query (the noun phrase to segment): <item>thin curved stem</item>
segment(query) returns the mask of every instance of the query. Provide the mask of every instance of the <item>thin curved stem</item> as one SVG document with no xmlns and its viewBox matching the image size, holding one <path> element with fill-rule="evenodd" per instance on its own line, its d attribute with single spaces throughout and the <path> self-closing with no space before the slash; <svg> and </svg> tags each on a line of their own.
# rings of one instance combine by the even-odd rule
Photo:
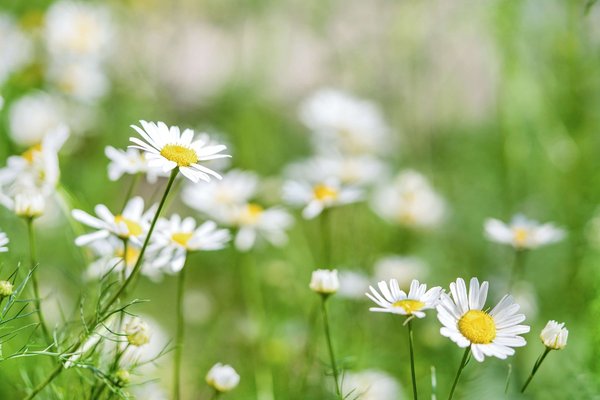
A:
<svg viewBox="0 0 600 400">
<path fill-rule="evenodd" d="M 26 220 L 29 240 L 30 266 L 32 271 L 31 276 L 32 284 L 34 295 L 34 302 L 36 309 L 36 311 L 43 334 L 47 343 L 52 343 L 52 338 L 46 324 L 41 306 L 41 299 L 39 290 L 39 286 L 35 270 L 37 266 L 36 256 L 35 241 L 33 222 L 33 218 L 27 218 Z"/>
<path fill-rule="evenodd" d="M 412 319 L 407 322 L 410 356 L 411 372 L 413 395 L 414 400 L 418 400 L 416 377 L 414 359 L 413 340 Z"/>
<path fill-rule="evenodd" d="M 458 370 L 450 392 L 449 395 L 448 400 L 452 399 L 458 382 L 460 377 L 463 370 L 466 365 L 467 361 L 470 351 L 470 346 L 466 348 L 463 356 Z"/>
<path fill-rule="evenodd" d="M 183 302 L 185 287 L 185 274 L 186 268 L 184 264 L 183 268 L 179 273 L 177 283 L 177 303 L 176 308 L 177 320 L 176 343 L 174 359 L 175 367 L 174 365 L 173 386 L 173 400 L 180 400 L 180 380 L 181 362 L 184 338 L 185 322 L 185 318 L 183 306 Z"/>
<path fill-rule="evenodd" d="M 333 374 L 337 398 L 341 400 L 343 399 L 340 386 L 338 370 L 333 347 L 331 337 L 327 307 L 326 304 L 327 298 L 324 294 L 322 297 L 322 310 L 324 327 L 327 344 L 333 371 Z"/>
<path fill-rule="evenodd" d="M 331 211 L 329 208 L 325 208 L 322 212 L 320 216 L 320 225 L 322 245 L 322 252 L 323 266 L 329 268 L 332 261 L 331 234 Z"/>
<path fill-rule="evenodd" d="M 549 347 L 546 347 L 544 352 L 543 353 L 538 359 L 534 365 L 533 369 L 521 390 L 521 393 L 525 393 L 524 392 L 528 386 L 535 375 L 537 371 L 540 367 L 542 363 L 551 350 Z"/>
</svg>

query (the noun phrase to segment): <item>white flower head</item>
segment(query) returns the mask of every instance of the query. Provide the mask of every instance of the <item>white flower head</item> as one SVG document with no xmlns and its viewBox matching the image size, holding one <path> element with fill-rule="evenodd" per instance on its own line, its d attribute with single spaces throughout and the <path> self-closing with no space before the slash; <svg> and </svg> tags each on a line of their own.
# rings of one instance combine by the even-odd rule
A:
<svg viewBox="0 0 600 400">
<path fill-rule="evenodd" d="M 0 253 L 4 252 L 8 252 L 8 248 L 7 245 L 8 245 L 10 241 L 8 237 L 5 232 L 1 231 L 0 232 Z"/>
<path fill-rule="evenodd" d="M 319 269 L 312 272 L 311 280 L 309 285 L 310 289 L 319 294 L 328 295 L 336 293 L 339 288 L 338 270 L 333 270 Z"/>
<path fill-rule="evenodd" d="M 14 200 L 14 211 L 17 216 L 25 218 L 35 218 L 40 217 L 44 213 L 45 207 L 45 200 L 43 195 L 41 192 L 34 190 L 28 190 L 16 194 Z"/>
<path fill-rule="evenodd" d="M 68 96 L 78 101 L 88 104 L 92 104 L 103 97 L 107 92 L 109 88 L 109 81 L 105 73 L 102 69 L 96 62 L 64 60 L 55 61 L 49 68 L 48 75 L 49 81 L 63 93 Z"/>
<path fill-rule="evenodd" d="M 347 394 L 351 393 L 349 398 L 363 400 L 394 400 L 402 398 L 401 391 L 401 387 L 397 380 L 387 373 L 379 370 L 366 370 L 357 372 L 349 372 L 345 373 L 342 385 L 342 392 Z"/>
<path fill-rule="evenodd" d="M 487 219 L 485 222 L 485 233 L 487 238 L 492 241 L 513 246 L 516 249 L 534 249 L 546 245 L 561 241 L 565 236 L 565 231 L 550 223 L 541 224 L 537 221 L 528 219 L 522 215 L 518 214 L 512 218 L 511 222 L 507 224 L 497 219 Z"/>
<path fill-rule="evenodd" d="M 217 363 L 209 370 L 206 376 L 206 380 L 207 384 L 216 390 L 220 392 L 228 392 L 234 389 L 239 383 L 240 377 L 233 367 L 219 363 Z"/>
<path fill-rule="evenodd" d="M 235 238 L 235 245 L 238 250 L 243 251 L 250 250 L 256 243 L 258 238 L 263 238 L 270 243 L 276 246 L 281 246 L 287 243 L 287 237 L 286 230 L 290 228 L 293 224 L 293 217 L 286 211 L 279 207 L 274 207 L 266 209 L 256 203 L 248 203 L 236 207 L 232 210 L 234 225 L 239 228 Z"/>
<path fill-rule="evenodd" d="M 441 287 L 434 287 L 428 290 L 426 284 L 422 284 L 417 280 L 412 281 L 408 294 L 399 288 L 397 280 L 391 279 L 388 284 L 384 280 L 378 283 L 379 292 L 371 286 L 369 288 L 372 293 L 365 293 L 367 297 L 377 304 L 380 307 L 372 307 L 369 311 L 378 312 L 384 312 L 409 316 L 414 316 L 418 318 L 425 318 L 425 310 L 436 308 L 442 291 Z"/>
<path fill-rule="evenodd" d="M 564 323 L 559 323 L 553 320 L 550 320 L 541 332 L 540 337 L 541 340 L 546 347 L 553 350 L 560 350 L 566 347 L 569 332 Z"/>
<path fill-rule="evenodd" d="M 22 97 L 11 103 L 9 110 L 9 132 L 11 137 L 17 144 L 25 146 L 34 146 L 40 144 L 46 134 L 60 127 L 65 124 L 66 120 L 65 108 L 63 102 L 56 96 L 43 92 L 33 92 Z M 35 118 L 31 117 L 35 114 Z"/>
<path fill-rule="evenodd" d="M 487 298 L 488 288 L 488 282 L 484 282 L 480 285 L 477 278 L 471 278 L 468 294 L 465 282 L 461 277 L 450 284 L 451 296 L 442 292 L 440 302 L 437 307 L 439 321 L 444 325 L 440 330 L 441 335 L 449 338 L 460 347 L 465 348 L 470 346 L 473 356 L 477 361 L 482 362 L 486 356 L 492 356 L 502 359 L 512 356 L 515 352 L 514 347 L 520 347 L 525 346 L 526 342 L 520 335 L 529 332 L 531 327 L 519 324 L 525 320 L 524 314 L 518 314 L 519 305 L 515 303 L 510 295 L 505 295 L 493 309 L 489 312 L 483 309 Z"/>
<path fill-rule="evenodd" d="M 201 161 L 205 161 L 228 157 L 230 155 L 218 154 L 227 148 L 223 145 L 207 145 L 208 137 L 204 134 L 200 139 L 194 140 L 194 133 L 190 128 L 181 132 L 179 127 L 175 126 L 168 127 L 164 122 L 148 122 L 141 120 L 141 128 L 132 124 L 133 129 L 137 131 L 144 140 L 133 137 L 129 139 L 136 145 L 129 146 L 144 151 L 151 167 L 161 168 L 163 172 L 169 172 L 176 168 L 187 178 L 196 183 L 201 179 L 207 182 L 211 181 L 211 176 L 221 180 L 220 174 L 198 163 Z"/>
<path fill-rule="evenodd" d="M 138 317 L 132 317 L 125 327 L 125 334 L 129 343 L 133 346 L 139 347 L 147 344 L 150 340 L 150 334 L 148 324 Z"/>
<path fill-rule="evenodd" d="M 350 270 L 340 270 L 338 276 L 340 286 L 337 293 L 341 297 L 352 299 L 363 299 L 364 293 L 368 288 L 370 283 L 369 278 L 364 273 Z"/>
<path fill-rule="evenodd" d="M 129 148 L 126 150 L 117 149 L 111 146 L 107 146 L 105 149 L 105 154 L 110 160 L 108 167 L 108 176 L 111 181 L 117 181 L 125 174 L 134 175 L 141 174 L 145 174 L 146 178 L 149 183 L 156 183 L 158 176 L 169 176 L 159 169 L 149 167 L 147 158 L 138 150 Z"/>
<path fill-rule="evenodd" d="M 159 219 L 149 250 L 158 254 L 152 264 L 157 268 L 171 274 L 179 272 L 184 266 L 188 252 L 201 251 L 208 251 L 219 250 L 225 247 L 230 239 L 230 232 L 226 229 L 219 229 L 214 221 L 206 221 L 198 227 L 195 218 L 189 217 L 182 219 L 179 215 L 175 214 L 168 219 L 163 218 Z"/>
<path fill-rule="evenodd" d="M 283 197 L 289 203 L 295 206 L 303 207 L 302 216 L 306 219 L 311 219 L 317 217 L 324 209 L 354 203 L 360 201 L 363 196 L 362 190 L 356 187 L 348 186 L 344 186 L 338 181 L 334 179 L 328 179 L 324 181 L 316 183 L 310 183 L 306 181 L 288 181 L 283 188 Z"/>
<path fill-rule="evenodd" d="M 409 170 L 401 172 L 391 183 L 383 185 L 375 192 L 372 203 L 373 210 L 384 219 L 390 222 L 409 227 L 428 229 L 434 228 L 442 222 L 446 213 L 446 207 L 445 202 L 442 198 L 431 186 L 427 179 L 421 174 L 415 171 Z"/>
<path fill-rule="evenodd" d="M 141 244 L 141 238 L 145 235 L 149 228 L 149 223 L 155 212 L 155 207 L 151 207 L 148 211 L 144 212 L 144 200 L 138 196 L 129 200 L 120 214 L 113 214 L 105 205 L 100 204 L 95 207 L 95 211 L 97 218 L 81 210 L 76 209 L 72 211 L 72 216 L 81 223 L 96 229 L 93 233 L 82 235 L 76 238 L 75 244 L 79 246 L 85 246 L 97 240 L 104 239 L 112 235 L 124 240 L 129 240 L 137 244 Z"/>
</svg>

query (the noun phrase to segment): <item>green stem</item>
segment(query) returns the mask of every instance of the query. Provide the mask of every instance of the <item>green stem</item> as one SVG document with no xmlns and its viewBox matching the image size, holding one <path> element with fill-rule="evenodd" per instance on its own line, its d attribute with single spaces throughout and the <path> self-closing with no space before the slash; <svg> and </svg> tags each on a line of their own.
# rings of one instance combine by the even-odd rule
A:
<svg viewBox="0 0 600 400">
<path fill-rule="evenodd" d="M 98 323 L 102 321 L 106 316 L 105 315 L 110 308 L 122 295 L 135 277 L 141 267 L 143 258 L 156 224 L 172 186 L 178 173 L 178 169 L 174 169 L 171 174 L 164 193 L 159 205 L 156 213 L 152 221 L 147 235 L 139 254 L 138 258 L 130 275 L 119 289 L 108 301 L 102 309 L 98 313 L 94 315 L 86 325 L 90 332 L 93 332 Z M 32 399 L 57 377 L 64 369 L 63 363 L 59 362 L 59 364 L 44 381 L 34 388 L 33 390 L 24 400 L 28 400 Z M 84 331 L 76 343 L 70 347 L 68 351 L 73 351 L 80 347 L 87 337 Z"/>
<path fill-rule="evenodd" d="M 513 266 L 509 280 L 509 290 L 512 290 L 514 285 L 521 277 L 523 275 L 526 257 L 527 251 L 522 249 L 515 249 L 515 253 Z"/>
<path fill-rule="evenodd" d="M 52 339 L 46 324 L 41 306 L 41 300 L 36 271 L 35 271 L 37 264 L 36 257 L 35 242 L 33 222 L 33 218 L 27 218 L 26 221 L 28 230 L 30 259 L 30 267 L 32 271 L 31 276 L 32 284 L 34 295 L 34 302 L 40 325 L 45 339 L 47 343 L 51 343 Z"/>
<path fill-rule="evenodd" d="M 448 400 L 451 400 L 453 397 L 453 395 L 460 377 L 463 370 L 466 365 L 470 350 L 470 346 L 466 348 L 463 356 L 458 370 L 449 395 Z"/>
<path fill-rule="evenodd" d="M 410 354 L 411 376 L 412 380 L 413 396 L 414 400 L 417 400 L 418 397 L 417 388 L 415 369 L 414 361 L 413 338 L 412 323 L 412 319 L 410 319 L 407 324 L 408 330 L 408 335 Z"/>
<path fill-rule="evenodd" d="M 328 268 L 331 267 L 332 256 L 331 255 L 331 214 L 330 216 L 331 211 L 329 208 L 325 208 L 322 212 L 320 218 L 320 226 L 321 232 L 322 248 L 323 266 Z"/>
<path fill-rule="evenodd" d="M 130 199 L 132 193 L 133 193 L 137 186 L 139 182 L 140 174 L 138 173 L 139 174 L 135 174 L 132 178 L 126 194 L 125 199 L 122 206 L 121 211 L 122 213 L 125 208 L 127 204 Z"/>
<path fill-rule="evenodd" d="M 176 400 L 180 399 L 180 382 L 181 362 L 184 338 L 185 323 L 185 319 L 183 306 L 183 302 L 185 287 L 185 274 L 186 268 L 184 264 L 183 268 L 179 273 L 177 283 L 177 298 L 176 311 L 177 317 L 176 340 L 175 354 L 174 357 L 175 363 L 173 379 L 173 399 Z"/>
<path fill-rule="evenodd" d="M 521 393 L 524 393 L 526 389 L 544 360 L 551 350 L 549 347 L 546 347 L 543 353 L 538 359 L 534 365 L 533 369 L 521 390 Z"/>
<path fill-rule="evenodd" d="M 211 400 L 215 400 L 219 398 L 221 393 L 217 390 L 215 390 L 210 398 Z"/>
<path fill-rule="evenodd" d="M 337 398 L 341 400 L 343 399 L 340 388 L 338 370 L 333 348 L 331 337 L 327 307 L 326 305 L 327 297 L 326 295 L 322 295 L 322 311 L 324 327 L 326 339 L 328 347 L 329 354 L 332 366 L 335 386 Z"/>
</svg>

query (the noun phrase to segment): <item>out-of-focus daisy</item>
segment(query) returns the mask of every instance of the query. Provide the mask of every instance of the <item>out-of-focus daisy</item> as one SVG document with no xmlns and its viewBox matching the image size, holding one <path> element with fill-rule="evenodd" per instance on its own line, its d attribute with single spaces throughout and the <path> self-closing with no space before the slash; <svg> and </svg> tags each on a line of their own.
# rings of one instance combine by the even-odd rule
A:
<svg viewBox="0 0 600 400">
<path fill-rule="evenodd" d="M 353 299 L 363 299 L 364 293 L 368 288 L 370 283 L 369 279 L 364 273 L 350 270 L 340 270 L 338 275 L 339 285 L 338 295 L 342 297 Z"/>
<path fill-rule="evenodd" d="M 530 220 L 518 213 L 508 224 L 496 219 L 488 219 L 485 223 L 485 234 L 489 240 L 500 243 L 510 245 L 519 250 L 529 249 L 533 249 L 560 241 L 565 237 L 565 231 L 550 223 L 541 224 L 534 220 Z"/>
<path fill-rule="evenodd" d="M 30 61 L 32 53 L 32 45 L 31 41 L 21 29 L 17 25 L 12 17 L 6 14 L 0 14 L 0 86 L 4 83 L 12 73 L 18 70 Z"/>
<path fill-rule="evenodd" d="M 147 181 L 154 184 L 159 176 L 167 176 L 160 169 L 150 168 L 147 160 L 139 150 L 130 148 L 126 150 L 117 149 L 111 146 L 107 146 L 105 149 L 105 154 L 110 160 L 108 167 L 108 176 L 111 181 L 115 181 L 121 178 L 125 174 L 134 175 L 142 173 L 146 175 Z"/>
<path fill-rule="evenodd" d="M 317 293 L 324 295 L 328 295 L 336 293 L 338 291 L 339 287 L 338 270 L 333 270 L 319 269 L 312 272 L 311 279 L 309 286 L 311 290 Z"/>
<path fill-rule="evenodd" d="M 357 99 L 341 91 L 327 88 L 317 92 L 302 104 L 300 110 L 300 118 L 313 133 L 316 146 L 330 145 L 347 154 L 370 154 L 385 150 L 388 137 L 389 130 L 378 107 L 373 102 Z"/>
<path fill-rule="evenodd" d="M 70 61 L 61 60 L 60 62 L 56 62 L 49 67 L 48 76 L 49 81 L 55 85 L 62 93 L 79 101 L 86 103 L 92 103 L 98 100 L 104 96 L 108 90 L 109 86 L 109 82 L 104 72 L 96 62 Z"/>
<path fill-rule="evenodd" d="M 342 383 L 342 393 L 346 394 L 350 399 L 369 400 L 394 400 L 402 398 L 401 391 L 401 387 L 398 381 L 389 374 L 382 371 L 369 369 L 362 371 L 345 373 Z"/>
<path fill-rule="evenodd" d="M 233 367 L 219 363 L 217 363 L 209 370 L 206 376 L 206 380 L 207 384 L 217 391 L 220 392 L 228 392 L 234 389 L 239 383 L 240 377 Z"/>
<path fill-rule="evenodd" d="M 560 350 L 566 347 L 569 332 L 564 323 L 559 323 L 553 320 L 550 320 L 541 332 L 540 337 L 541 340 L 546 347 L 553 350 Z"/>
<path fill-rule="evenodd" d="M 44 36 L 48 50 L 53 57 L 67 57 L 100 61 L 106 57 L 112 46 L 113 29 L 109 10 L 101 4 L 64 0 L 53 3 L 48 10 L 45 17 Z"/>
<path fill-rule="evenodd" d="M 9 251 L 7 246 L 9 243 L 10 242 L 8 237 L 5 232 L 1 231 L 0 232 L 0 253 Z"/>
<path fill-rule="evenodd" d="M 29 189 L 17 193 L 14 198 L 14 212 L 17 216 L 27 218 L 36 218 L 41 216 L 44 212 L 46 204 L 43 194 L 41 192 L 34 189 Z"/>
<path fill-rule="evenodd" d="M 230 232 L 226 229 L 218 229 L 217 224 L 212 221 L 207 221 L 198 227 L 195 219 L 189 217 L 182 219 L 179 215 L 175 214 L 168 219 L 161 218 L 157 223 L 157 227 L 154 235 L 149 250 L 157 253 L 156 259 L 153 261 L 153 265 L 167 273 L 174 274 L 180 271 L 184 266 L 187 254 L 188 252 L 218 250 L 224 248 L 227 243 L 230 239 Z"/>
<path fill-rule="evenodd" d="M 399 173 L 393 181 L 379 188 L 373 198 L 372 205 L 375 212 L 387 221 L 409 227 L 424 228 L 434 228 L 442 222 L 446 209 L 445 202 L 433 189 L 425 177 L 416 171 L 409 170 Z"/>
<path fill-rule="evenodd" d="M 531 327 L 519 324 L 525 320 L 524 314 L 518 314 L 519 305 L 515 303 L 510 295 L 505 295 L 495 307 L 489 312 L 483 310 L 487 298 L 488 288 L 488 282 L 484 282 L 480 285 L 477 278 L 471 278 L 468 295 L 465 283 L 461 277 L 449 285 L 452 297 L 442 292 L 440 302 L 437 308 L 439 321 L 444 325 L 440 330 L 441 334 L 449 338 L 462 348 L 470 347 L 473 356 L 477 361 L 482 362 L 486 356 L 492 356 L 502 359 L 512 356 L 515 352 L 514 347 L 524 346 L 527 342 L 519 335 L 529 332 Z"/>
<path fill-rule="evenodd" d="M 353 203 L 362 200 L 363 193 L 359 188 L 342 186 L 340 182 L 334 179 L 329 179 L 322 182 L 312 184 L 306 181 L 287 181 L 283 188 L 283 198 L 292 205 L 303 207 L 302 216 L 306 219 L 312 219 L 319 215 L 324 209 Z"/>
<path fill-rule="evenodd" d="M 178 126 L 169 127 L 163 122 L 148 122 L 140 120 L 141 128 L 132 124 L 132 128 L 136 130 L 144 140 L 133 137 L 129 139 L 136 145 L 130 146 L 144 151 L 151 167 L 159 167 L 165 172 L 171 171 L 176 168 L 186 177 L 195 183 L 201 179 L 208 182 L 211 180 L 211 176 L 221 179 L 220 175 L 211 169 L 199 164 L 199 162 L 228 157 L 230 155 L 218 154 L 227 148 L 223 145 L 213 145 L 207 146 L 207 137 L 194 140 L 194 133 L 190 128 L 181 132 Z"/>
<path fill-rule="evenodd" d="M 425 317 L 425 310 L 436 308 L 440 297 L 441 287 L 434 287 L 428 290 L 426 284 L 420 284 L 418 280 L 413 280 L 408 294 L 399 288 L 398 282 L 394 279 L 391 279 L 388 285 L 384 280 L 378 283 L 379 292 L 371 286 L 369 288 L 372 293 L 365 293 L 367 297 L 377 304 L 380 307 L 372 307 L 369 311 L 391 313 L 421 318 Z"/>
<path fill-rule="evenodd" d="M 238 250 L 245 251 L 250 250 L 255 244 L 258 237 L 262 237 L 275 246 L 280 246 L 287 243 L 287 236 L 285 232 L 293 223 L 293 217 L 286 211 L 277 207 L 266 209 L 256 203 L 248 203 L 243 205 L 236 207 L 233 213 L 234 226 L 239 228 L 236 234 L 235 241 L 235 245 Z"/>
<path fill-rule="evenodd" d="M 9 111 L 9 132 L 11 137 L 17 144 L 25 146 L 34 146 L 42 142 L 43 138 L 47 133 L 55 130 L 64 124 L 66 120 L 65 109 L 62 101 L 57 97 L 44 92 L 34 92 L 18 99 L 11 104 Z M 35 118 L 31 117 L 35 114 Z"/>
<path fill-rule="evenodd" d="M 111 234 L 123 240 L 129 240 L 136 244 L 140 244 L 143 236 L 147 231 L 149 227 L 149 223 L 154 214 L 154 207 L 151 207 L 148 211 L 144 212 L 144 200 L 140 197 L 134 197 L 128 201 L 122 213 L 114 215 L 105 205 L 100 204 L 95 207 L 95 211 L 97 218 L 81 210 L 76 209 L 72 211 L 72 216 L 78 221 L 97 230 L 95 232 L 79 236 L 75 241 L 76 245 L 83 246 L 91 243 L 95 241 L 109 237 Z"/>
<path fill-rule="evenodd" d="M 428 267 L 424 260 L 413 256 L 407 256 L 389 255 L 381 258 L 376 261 L 374 267 L 374 280 L 377 282 L 388 279 L 393 279 L 397 280 L 400 287 L 408 287 L 411 283 L 413 279 L 424 279 L 428 273 Z"/>
</svg>

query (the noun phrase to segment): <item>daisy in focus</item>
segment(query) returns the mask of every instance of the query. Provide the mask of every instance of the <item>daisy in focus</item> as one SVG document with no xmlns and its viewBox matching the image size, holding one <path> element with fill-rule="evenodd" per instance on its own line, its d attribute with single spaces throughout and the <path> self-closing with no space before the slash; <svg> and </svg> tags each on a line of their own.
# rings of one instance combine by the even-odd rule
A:
<svg viewBox="0 0 600 400">
<path fill-rule="evenodd" d="M 0 253 L 4 252 L 8 252 L 8 248 L 7 245 L 8 245 L 10 241 L 5 232 L 1 231 L 0 232 Z"/>
<path fill-rule="evenodd" d="M 318 216 L 326 209 L 353 203 L 360 201 L 363 197 L 363 192 L 359 188 L 348 186 L 343 186 L 337 179 L 328 179 L 323 181 L 317 181 L 313 183 L 306 181 L 288 181 L 283 188 L 283 198 L 290 204 L 294 206 L 303 207 L 302 216 L 306 219 L 312 219 Z"/>
<path fill-rule="evenodd" d="M 515 354 L 514 348 L 525 346 L 526 342 L 520 335 L 530 331 L 530 326 L 520 325 L 525 319 L 524 314 L 518 314 L 519 305 L 515 303 L 510 295 L 505 295 L 490 312 L 483 310 L 487 298 L 488 288 L 488 282 L 479 283 L 477 278 L 471 278 L 468 294 L 465 282 L 461 277 L 450 284 L 451 296 L 442 292 L 440 302 L 437 307 L 439 321 L 444 325 L 440 330 L 441 335 L 449 338 L 461 348 L 470 347 L 473 356 L 477 361 L 482 362 L 484 358 L 493 356 L 502 359 Z"/>
<path fill-rule="evenodd" d="M 164 122 L 148 122 L 140 120 L 141 128 L 135 125 L 131 126 L 144 140 L 132 136 L 129 140 L 135 144 L 129 147 L 142 150 L 149 162 L 149 166 L 159 168 L 164 172 L 169 172 L 176 168 L 187 178 L 196 184 L 201 179 L 207 182 L 211 181 L 211 176 L 221 180 L 220 174 L 200 164 L 199 162 L 223 158 L 231 156 L 219 153 L 227 148 L 223 145 L 207 145 L 208 140 L 206 136 L 194 141 L 194 133 L 190 128 L 181 132 L 179 127 L 175 126 L 168 127 Z"/>
<path fill-rule="evenodd" d="M 175 214 L 169 219 L 162 218 L 158 220 L 156 231 L 152 238 L 152 242 L 148 248 L 150 252 L 156 253 L 156 257 L 152 264 L 157 268 L 169 274 L 174 274 L 180 271 L 184 266 L 188 252 L 207 251 L 219 250 L 225 247 L 230 238 L 230 232 L 226 229 L 218 229 L 217 224 L 212 221 L 207 221 L 198 227 L 195 219 L 189 217 L 182 219 L 179 215 Z"/>
<path fill-rule="evenodd" d="M 150 222 L 155 212 L 155 206 L 144 212 L 144 200 L 138 196 L 129 200 L 120 214 L 113 214 L 105 205 L 100 204 L 95 207 L 95 211 L 97 218 L 81 210 L 76 209 L 71 212 L 74 219 L 83 224 L 96 229 L 96 231 L 91 233 L 82 235 L 76 238 L 75 243 L 78 246 L 84 246 L 98 240 L 104 239 L 112 235 L 116 236 L 122 240 L 127 240 L 131 241 L 135 244 L 140 245 L 142 238 L 148 230 Z"/>
<path fill-rule="evenodd" d="M 484 226 L 486 237 L 490 240 L 494 242 L 511 245 L 518 250 L 533 249 L 561 241 L 565 237 L 566 233 L 563 229 L 557 227 L 551 223 L 542 224 L 534 220 L 527 219 L 524 215 L 519 214 L 514 216 L 508 224 L 496 219 L 487 219 Z"/>
<path fill-rule="evenodd" d="M 441 287 L 434 287 L 428 290 L 426 284 L 422 284 L 417 280 L 412 281 L 408 294 L 399 288 L 398 281 L 394 279 L 390 279 L 389 284 L 384 281 L 378 283 L 379 292 L 371 286 L 369 286 L 371 293 L 365 293 L 367 297 L 377 304 L 380 307 L 372 307 L 369 311 L 378 312 L 384 312 L 409 316 L 414 316 L 418 318 L 425 318 L 425 310 L 436 308 L 442 291 Z"/>
</svg>

